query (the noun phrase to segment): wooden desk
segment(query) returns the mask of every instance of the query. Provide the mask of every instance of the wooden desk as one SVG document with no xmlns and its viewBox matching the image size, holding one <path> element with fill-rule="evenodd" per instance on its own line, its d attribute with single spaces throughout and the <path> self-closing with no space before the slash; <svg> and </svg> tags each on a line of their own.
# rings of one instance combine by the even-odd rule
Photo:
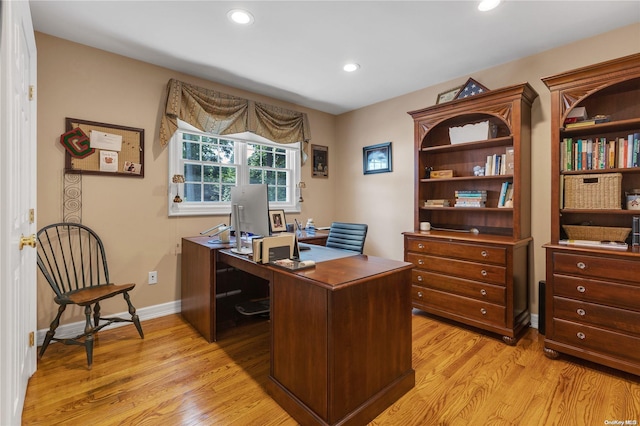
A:
<svg viewBox="0 0 640 426">
<path fill-rule="evenodd" d="M 214 266 L 224 264 L 261 277 L 270 283 L 271 313 L 271 366 L 267 391 L 291 416 L 304 425 L 366 424 L 415 385 L 415 373 L 411 365 L 412 349 L 411 326 L 411 264 L 364 255 L 355 255 L 317 263 L 316 267 L 295 272 L 255 263 L 247 258 L 227 250 L 208 248 L 209 256 L 202 256 L 201 261 Z M 195 245 L 200 245 L 197 238 L 183 238 L 183 266 L 194 263 L 189 258 Z"/>
</svg>

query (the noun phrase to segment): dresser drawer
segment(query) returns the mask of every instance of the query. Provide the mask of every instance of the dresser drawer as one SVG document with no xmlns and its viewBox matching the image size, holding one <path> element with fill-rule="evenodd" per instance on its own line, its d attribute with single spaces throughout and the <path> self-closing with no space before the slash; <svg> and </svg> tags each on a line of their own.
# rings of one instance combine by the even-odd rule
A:
<svg viewBox="0 0 640 426">
<path fill-rule="evenodd" d="M 554 297 L 554 317 L 566 320 L 595 326 L 622 332 L 634 334 L 640 338 L 640 312 L 610 307 L 576 300 L 559 297 Z"/>
<path fill-rule="evenodd" d="M 447 259 L 410 252 L 406 254 L 406 260 L 414 264 L 420 269 L 428 271 L 437 272 L 458 277 L 484 282 L 502 285 L 506 285 L 506 268 L 501 266 L 484 264 L 454 259 Z"/>
<path fill-rule="evenodd" d="M 559 253 L 555 252 L 553 257 L 554 261 L 553 265 L 553 269 L 555 273 L 559 272 L 568 274 L 594 278 L 601 278 L 619 281 L 620 280 L 635 283 L 640 282 L 640 262 L 636 261 L 603 257 L 598 257 L 580 254 Z"/>
<path fill-rule="evenodd" d="M 412 281 L 414 285 L 468 297 L 496 304 L 502 305 L 506 305 L 506 291 L 505 287 L 458 278 L 447 275 L 442 275 L 415 268 L 412 271 Z"/>
<path fill-rule="evenodd" d="M 608 358 L 615 357 L 636 362 L 640 362 L 640 338 L 630 335 L 602 329 L 578 323 L 558 319 L 554 319 L 552 325 L 552 339 L 555 341 L 568 344 L 576 347 L 588 349 L 600 354 L 605 354 Z"/>
<path fill-rule="evenodd" d="M 506 307 L 459 296 L 445 293 L 414 285 L 412 288 L 412 300 L 418 304 L 417 308 L 431 308 L 441 312 L 448 312 L 457 316 L 471 319 L 502 327 L 506 327 Z"/>
<path fill-rule="evenodd" d="M 486 263 L 491 263 L 501 265 L 506 265 L 506 248 L 502 247 L 468 244 L 461 243 L 429 240 L 411 238 L 407 238 L 407 249 L 410 251 L 418 252 L 435 256 L 446 257 L 450 257 Z"/>
<path fill-rule="evenodd" d="M 554 275 L 553 280 L 553 289 L 554 295 L 586 301 L 639 311 L 640 309 L 640 286 L 627 285 L 597 280 L 592 280 L 581 278 L 562 275 Z"/>
</svg>

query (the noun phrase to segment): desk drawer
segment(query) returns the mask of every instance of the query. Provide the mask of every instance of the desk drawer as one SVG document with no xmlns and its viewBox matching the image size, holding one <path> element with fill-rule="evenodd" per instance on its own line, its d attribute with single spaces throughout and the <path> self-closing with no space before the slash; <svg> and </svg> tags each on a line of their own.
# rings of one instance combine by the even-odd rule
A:
<svg viewBox="0 0 640 426">
<path fill-rule="evenodd" d="M 455 295 L 445 293 L 414 285 L 412 288 L 412 300 L 419 305 L 418 307 L 431 308 L 437 311 L 448 312 L 458 317 L 463 317 L 487 323 L 501 327 L 506 327 L 506 307 Z"/>
<path fill-rule="evenodd" d="M 554 297 L 554 316 L 564 320 L 591 325 L 617 331 L 634 334 L 640 337 L 640 312 L 609 307 L 576 300 L 559 297 Z"/>
<path fill-rule="evenodd" d="M 421 269 L 478 281 L 502 285 L 506 285 L 506 268 L 501 266 L 484 264 L 452 259 L 447 259 L 410 252 L 406 254 L 407 261 L 412 263 Z"/>
<path fill-rule="evenodd" d="M 556 253 L 554 255 L 554 272 L 558 272 L 585 277 L 596 278 L 600 278 L 627 281 L 637 284 L 640 280 L 640 262 L 636 261 L 603 257 L 598 257 L 581 254 Z"/>
<path fill-rule="evenodd" d="M 505 287 L 458 278 L 447 275 L 442 275 L 414 268 L 412 271 L 412 281 L 414 285 L 467 297 L 492 303 L 502 305 L 506 305 L 506 291 Z"/>
<path fill-rule="evenodd" d="M 635 362 L 640 362 L 640 338 L 628 334 L 620 333 L 569 321 L 554 318 L 552 325 L 553 327 L 553 340 L 559 342 L 565 343 L 576 347 L 588 349 L 600 354 L 604 354 L 608 357 L 618 357 L 627 360 L 632 360 Z"/>
<path fill-rule="evenodd" d="M 640 286 L 627 285 L 597 280 L 592 280 L 581 278 L 562 275 L 554 275 L 553 282 L 553 289 L 554 295 L 608 305 L 635 310 L 640 310 Z"/>
<path fill-rule="evenodd" d="M 411 238 L 407 238 L 407 250 L 442 257 L 449 257 L 495 264 L 502 265 L 506 265 L 506 248 L 482 245 L 468 244 L 453 242 L 428 240 Z"/>
</svg>

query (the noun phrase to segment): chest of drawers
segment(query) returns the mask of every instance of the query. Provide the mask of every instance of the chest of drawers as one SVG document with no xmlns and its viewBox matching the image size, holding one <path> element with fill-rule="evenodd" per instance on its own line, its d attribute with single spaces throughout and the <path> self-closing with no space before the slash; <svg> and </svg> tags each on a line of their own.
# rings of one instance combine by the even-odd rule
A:
<svg viewBox="0 0 640 426">
<path fill-rule="evenodd" d="M 547 244 L 547 282 L 545 299 L 547 304 L 545 347 L 545 352 L 549 358 L 556 358 L 561 352 L 640 375 L 640 262 L 637 256 L 627 252 L 621 253 L 605 251 L 570 249 Z"/>
<path fill-rule="evenodd" d="M 504 342 L 514 345 L 521 330 L 530 324 L 530 315 L 528 304 L 528 249 L 531 239 L 516 240 L 494 236 L 469 236 L 454 232 L 439 231 L 404 234 L 404 258 L 415 266 L 412 272 L 412 303 L 414 308 L 502 335 Z"/>
</svg>

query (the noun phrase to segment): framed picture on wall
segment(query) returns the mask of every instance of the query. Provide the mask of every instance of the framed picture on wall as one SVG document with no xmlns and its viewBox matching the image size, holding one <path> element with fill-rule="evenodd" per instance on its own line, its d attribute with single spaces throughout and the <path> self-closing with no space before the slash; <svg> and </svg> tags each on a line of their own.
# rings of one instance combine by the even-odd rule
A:
<svg viewBox="0 0 640 426">
<path fill-rule="evenodd" d="M 286 219 L 284 210 L 269 210 L 269 219 L 271 228 L 271 232 L 286 232 L 287 228 L 286 223 Z"/>
<path fill-rule="evenodd" d="M 313 169 L 312 172 L 312 176 L 315 177 L 328 178 L 328 146 L 315 145 L 311 144 L 312 152 L 312 165 Z"/>
<path fill-rule="evenodd" d="M 391 142 L 388 142 L 369 146 L 363 148 L 363 170 L 364 174 L 370 174 L 390 172 L 392 171 L 392 146 Z"/>
</svg>

